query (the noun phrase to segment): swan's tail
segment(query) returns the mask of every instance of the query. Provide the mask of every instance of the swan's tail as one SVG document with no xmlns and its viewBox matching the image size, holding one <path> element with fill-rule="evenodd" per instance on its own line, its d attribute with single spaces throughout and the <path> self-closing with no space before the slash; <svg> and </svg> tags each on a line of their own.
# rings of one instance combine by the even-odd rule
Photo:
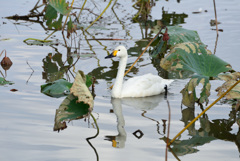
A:
<svg viewBox="0 0 240 161">
<path fill-rule="evenodd" d="M 168 88 L 170 85 L 174 80 L 170 79 L 169 79 L 163 79 L 162 81 L 165 86 L 166 84 Z"/>
</svg>

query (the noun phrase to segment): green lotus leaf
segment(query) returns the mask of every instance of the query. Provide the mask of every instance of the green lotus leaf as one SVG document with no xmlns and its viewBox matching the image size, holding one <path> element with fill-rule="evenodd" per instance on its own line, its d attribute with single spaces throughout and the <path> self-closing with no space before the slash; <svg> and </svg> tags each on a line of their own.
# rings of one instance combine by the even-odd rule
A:
<svg viewBox="0 0 240 161">
<path fill-rule="evenodd" d="M 70 88 L 72 87 L 72 83 L 71 83 L 64 79 L 60 79 L 58 80 L 57 80 L 53 82 L 45 84 L 41 86 L 41 92 L 49 96 L 59 98 L 57 97 L 61 97 L 69 94 L 70 92 Z"/>
<path fill-rule="evenodd" d="M 209 82 L 210 77 L 217 77 L 220 73 L 229 71 L 231 69 L 229 64 L 216 56 L 211 54 L 210 50 L 205 49 L 205 46 L 200 44 L 194 43 L 182 43 L 174 46 L 167 56 L 161 60 L 160 66 L 166 70 L 173 71 L 190 71 L 196 74 L 192 76 L 192 78 L 189 82 L 181 92 L 183 95 L 183 99 L 182 103 L 188 107 L 192 107 L 193 103 L 197 100 L 201 103 L 208 102 L 208 98 L 210 94 L 210 88 L 211 86 Z M 195 92 L 195 87 L 201 82 L 203 85 L 203 87 L 199 98 L 197 98 Z"/>
<path fill-rule="evenodd" d="M 168 41 L 168 42 L 171 46 L 172 47 L 178 44 L 188 42 L 194 43 L 201 44 L 205 46 L 200 39 L 199 35 L 198 35 L 197 31 L 185 29 L 179 26 L 169 26 L 167 27 L 169 36 L 170 39 Z"/>
<path fill-rule="evenodd" d="M 177 44 L 170 52 L 166 57 L 161 60 L 160 66 L 166 70 L 179 70 L 177 71 L 185 70 L 193 72 L 199 75 L 210 77 L 216 77 L 219 73 L 228 71 L 231 69 L 229 64 L 211 53 L 209 50 L 205 49 L 205 45 L 200 45 L 196 43 L 180 43 L 182 44 Z"/>
<path fill-rule="evenodd" d="M 175 45 L 189 42 L 191 43 L 195 43 L 200 45 L 200 44 L 205 47 L 205 46 L 207 46 L 202 43 L 198 34 L 197 31 L 185 29 L 179 26 L 167 26 L 167 32 L 169 36 L 169 40 L 167 41 L 163 41 L 163 39 L 161 38 L 158 43 L 155 47 L 153 51 L 149 54 L 153 57 L 155 57 L 160 54 L 164 54 L 168 51 L 166 50 L 173 48 Z M 164 30 L 163 32 L 165 32 Z"/>
<path fill-rule="evenodd" d="M 83 102 L 77 103 L 78 97 L 74 96 L 73 94 L 69 94 L 63 101 L 59 107 L 56 111 L 55 118 L 54 131 L 57 131 L 65 129 L 67 126 L 66 127 L 66 122 L 70 122 L 69 121 L 83 118 L 87 116 L 89 112 L 89 107 L 88 105 L 83 103 Z"/>
</svg>

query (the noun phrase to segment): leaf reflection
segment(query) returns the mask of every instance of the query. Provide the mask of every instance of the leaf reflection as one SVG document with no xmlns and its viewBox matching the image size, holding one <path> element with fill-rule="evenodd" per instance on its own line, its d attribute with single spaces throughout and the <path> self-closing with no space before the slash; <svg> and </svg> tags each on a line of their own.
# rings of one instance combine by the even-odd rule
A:
<svg viewBox="0 0 240 161">
<path fill-rule="evenodd" d="M 202 146 L 212 141 L 217 139 L 225 141 L 235 142 L 236 145 L 240 153 L 240 144 L 239 140 L 240 136 L 240 128 L 236 135 L 232 132 L 232 127 L 237 120 L 238 116 L 238 112 L 236 112 L 234 108 L 230 113 L 229 115 L 229 119 L 221 119 L 209 120 L 208 116 L 206 114 L 199 118 L 200 125 L 200 129 L 196 129 L 195 124 L 191 125 L 188 129 L 189 136 L 192 136 L 188 139 L 182 139 L 184 140 L 179 139 L 172 143 L 171 150 L 177 156 L 181 156 L 189 154 L 196 153 L 199 151 L 198 146 Z M 189 122 L 195 118 L 194 108 L 187 108 L 182 110 L 182 120 L 186 126 Z M 163 137 L 162 140 L 166 141 L 167 137 Z"/>
</svg>

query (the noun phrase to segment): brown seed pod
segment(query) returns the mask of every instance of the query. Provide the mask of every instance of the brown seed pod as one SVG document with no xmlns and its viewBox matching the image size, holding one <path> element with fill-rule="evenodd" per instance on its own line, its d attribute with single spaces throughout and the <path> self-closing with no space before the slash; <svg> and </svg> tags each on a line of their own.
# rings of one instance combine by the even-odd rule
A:
<svg viewBox="0 0 240 161">
<path fill-rule="evenodd" d="M 13 64 L 9 57 L 6 56 L 6 50 L 3 50 L 1 54 L 5 51 L 5 57 L 2 59 L 1 64 L 2 68 L 5 70 L 11 69 L 10 68 L 12 65 Z"/>
<path fill-rule="evenodd" d="M 166 27 L 166 30 L 164 34 L 163 35 L 163 41 L 168 41 L 169 39 L 169 34 L 167 33 L 168 29 Z"/>
</svg>

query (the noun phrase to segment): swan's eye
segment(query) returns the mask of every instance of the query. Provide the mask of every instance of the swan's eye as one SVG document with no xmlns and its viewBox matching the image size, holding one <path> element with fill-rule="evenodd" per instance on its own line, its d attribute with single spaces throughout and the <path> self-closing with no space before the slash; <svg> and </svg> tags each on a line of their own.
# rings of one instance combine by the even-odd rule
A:
<svg viewBox="0 0 240 161">
<path fill-rule="evenodd" d="M 120 49 L 117 50 L 120 51 Z"/>
</svg>

